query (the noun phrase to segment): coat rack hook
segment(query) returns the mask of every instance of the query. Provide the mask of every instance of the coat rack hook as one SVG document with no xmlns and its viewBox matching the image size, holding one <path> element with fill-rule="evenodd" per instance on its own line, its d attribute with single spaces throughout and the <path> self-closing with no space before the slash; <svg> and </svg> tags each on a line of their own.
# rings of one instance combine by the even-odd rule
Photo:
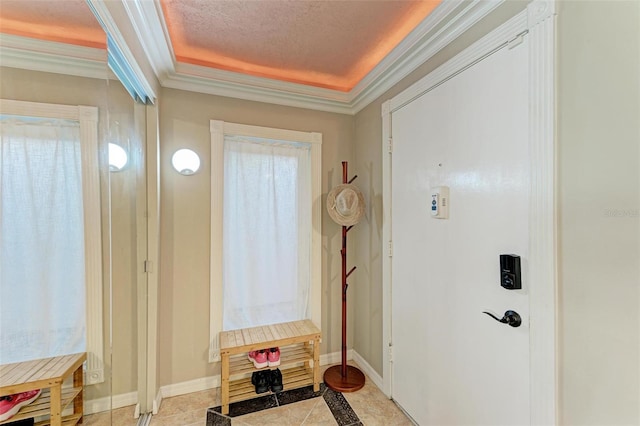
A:
<svg viewBox="0 0 640 426">
<path fill-rule="evenodd" d="M 356 266 L 355 266 L 353 267 L 352 267 L 350 271 L 346 274 L 346 277 L 349 277 L 351 274 L 356 268 Z"/>
</svg>

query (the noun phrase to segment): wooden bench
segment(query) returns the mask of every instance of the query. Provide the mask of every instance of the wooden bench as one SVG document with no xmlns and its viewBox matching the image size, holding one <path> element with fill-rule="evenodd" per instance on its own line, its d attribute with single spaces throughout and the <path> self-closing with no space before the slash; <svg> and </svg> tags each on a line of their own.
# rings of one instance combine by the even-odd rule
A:
<svg viewBox="0 0 640 426">
<path fill-rule="evenodd" d="M 42 395 L 31 404 L 25 406 L 14 416 L 0 424 L 8 423 L 28 418 L 35 418 L 49 416 L 47 420 L 36 423 L 37 426 L 49 425 L 54 426 L 72 426 L 83 422 L 83 375 L 82 366 L 86 358 L 86 353 L 78 353 L 69 355 L 53 357 L 23 362 L 0 365 L 0 396 L 10 395 L 31 390 L 42 389 Z M 73 387 L 62 389 L 62 383 L 72 374 L 73 378 Z M 73 401 L 73 413 L 63 417 L 61 412 Z"/>
<path fill-rule="evenodd" d="M 307 386 L 312 384 L 314 391 L 318 391 L 320 383 L 319 358 L 319 347 L 321 336 L 320 330 L 309 320 L 297 321 L 249 328 L 220 332 L 221 374 L 221 402 L 222 414 L 228 414 L 230 403 L 262 396 L 267 394 L 256 394 L 255 389 L 251 382 L 251 374 L 257 370 L 247 356 L 248 351 L 277 347 L 281 347 L 280 367 L 282 371 L 284 390 Z"/>
</svg>

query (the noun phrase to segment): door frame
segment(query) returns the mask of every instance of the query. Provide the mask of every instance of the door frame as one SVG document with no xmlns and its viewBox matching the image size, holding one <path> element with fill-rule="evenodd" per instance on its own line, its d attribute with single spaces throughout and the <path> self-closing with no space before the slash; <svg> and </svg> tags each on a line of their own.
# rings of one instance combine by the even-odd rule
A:
<svg viewBox="0 0 640 426">
<path fill-rule="evenodd" d="M 556 261 L 557 257 L 555 141 L 555 32 L 556 12 L 554 0 L 534 0 L 521 12 L 411 86 L 382 105 L 383 201 L 382 244 L 388 244 L 388 255 L 383 257 L 382 271 L 383 309 L 383 392 L 392 399 L 392 314 L 391 310 L 392 268 L 392 228 L 391 181 L 393 140 L 392 135 L 392 113 L 500 49 L 517 45 L 525 35 L 529 38 L 529 143 L 531 186 L 529 207 L 530 221 L 530 356 L 530 424 L 557 425 L 557 383 L 556 318 L 557 280 Z"/>
</svg>

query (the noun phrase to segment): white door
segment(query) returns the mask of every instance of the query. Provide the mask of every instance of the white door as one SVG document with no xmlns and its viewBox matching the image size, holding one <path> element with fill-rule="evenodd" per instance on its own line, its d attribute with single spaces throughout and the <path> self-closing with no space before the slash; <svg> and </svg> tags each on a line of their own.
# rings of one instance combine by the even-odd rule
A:
<svg viewBox="0 0 640 426">
<path fill-rule="evenodd" d="M 528 140 L 528 50 L 526 41 L 512 49 L 503 48 L 393 113 L 391 122 L 393 139 L 392 170 L 392 235 L 393 247 L 392 270 L 392 397 L 419 425 L 524 425 L 530 422 L 529 393 L 529 297 L 528 293 L 529 201 L 530 182 Z M 522 290 L 506 290 L 500 286 L 499 254 L 515 254 L 521 256 Z M 448 219 L 430 218 L 430 189 L 448 185 L 450 194 Z M 517 328 L 496 321 L 482 312 L 486 310 L 501 318 L 508 309 L 518 312 L 524 322 Z"/>
</svg>

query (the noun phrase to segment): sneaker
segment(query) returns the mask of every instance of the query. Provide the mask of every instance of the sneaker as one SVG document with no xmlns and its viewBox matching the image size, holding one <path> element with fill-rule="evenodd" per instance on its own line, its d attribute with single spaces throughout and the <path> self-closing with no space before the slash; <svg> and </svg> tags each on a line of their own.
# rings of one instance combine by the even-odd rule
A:
<svg viewBox="0 0 640 426">
<path fill-rule="evenodd" d="M 14 416 L 20 409 L 20 408 L 33 402 L 40 396 L 41 390 L 39 389 L 0 397 L 0 422 L 4 421 Z"/>
<path fill-rule="evenodd" d="M 262 371 L 253 372 L 251 382 L 255 387 L 255 392 L 259 394 L 269 391 L 269 383 L 270 371 L 266 370 Z"/>
<path fill-rule="evenodd" d="M 269 386 L 274 393 L 281 392 L 283 389 L 282 375 L 279 369 L 264 371 L 269 374 Z"/>
<path fill-rule="evenodd" d="M 263 368 L 268 366 L 269 365 L 267 357 L 267 354 L 265 350 L 260 350 L 256 351 L 252 351 L 248 353 L 248 359 L 254 363 L 255 368 Z"/>
<path fill-rule="evenodd" d="M 281 365 L 280 364 L 280 351 L 278 347 L 274 348 L 272 348 L 267 351 L 267 355 L 268 363 L 269 367 L 273 367 Z"/>
</svg>

